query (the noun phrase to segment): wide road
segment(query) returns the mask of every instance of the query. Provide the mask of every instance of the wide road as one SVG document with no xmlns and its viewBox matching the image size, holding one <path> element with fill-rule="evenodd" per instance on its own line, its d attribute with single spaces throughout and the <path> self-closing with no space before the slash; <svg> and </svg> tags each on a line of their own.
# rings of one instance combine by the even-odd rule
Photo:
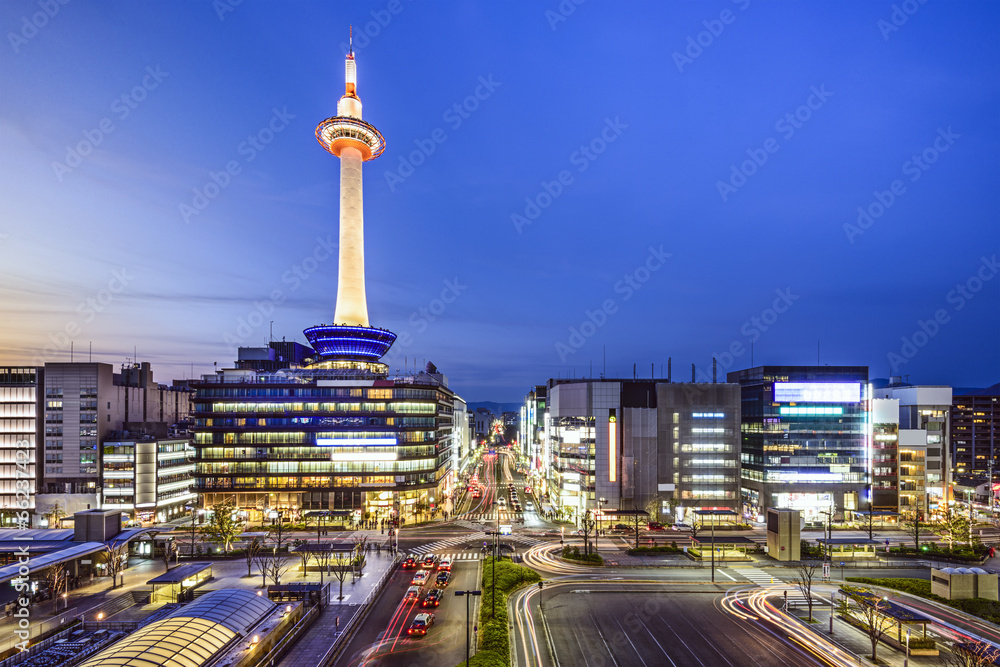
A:
<svg viewBox="0 0 1000 667">
<path fill-rule="evenodd" d="M 455 665 L 465 659 L 466 602 L 464 597 L 455 596 L 454 591 L 476 588 L 480 561 L 459 562 L 454 563 L 452 581 L 444 590 L 441 605 L 436 608 L 424 609 L 418 603 L 402 601 L 406 591 L 410 586 L 414 571 L 398 569 L 374 604 L 374 608 L 335 664 L 342 667 L 364 665 L 374 667 L 425 665 Z M 426 611 L 435 613 L 435 622 L 425 637 L 410 638 L 406 632 L 416 614 Z M 433 587 L 436 573 L 432 573 L 430 584 L 423 587 L 423 595 Z M 478 607 L 479 598 L 473 598 L 472 616 Z"/>
<path fill-rule="evenodd" d="M 626 585 L 598 582 L 556 584 L 543 591 L 544 616 L 558 664 L 597 667 L 609 665 L 619 667 L 664 665 L 710 667 L 786 666 L 791 667 L 823 666 L 814 656 L 767 627 L 726 614 L 719 606 L 724 593 L 721 587 L 681 585 L 665 586 L 628 584 L 628 588 L 641 589 L 646 592 L 628 591 Z M 550 665 L 543 643 L 543 656 L 519 664 Z"/>
</svg>

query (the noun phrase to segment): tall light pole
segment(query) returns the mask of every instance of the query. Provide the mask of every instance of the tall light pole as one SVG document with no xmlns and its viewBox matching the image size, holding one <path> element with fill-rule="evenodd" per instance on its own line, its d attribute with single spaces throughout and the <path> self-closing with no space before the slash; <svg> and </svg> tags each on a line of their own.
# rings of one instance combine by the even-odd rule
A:
<svg viewBox="0 0 1000 667">
<path fill-rule="evenodd" d="M 711 538 L 712 546 L 711 544 L 712 554 L 712 583 L 715 583 L 715 559 L 714 555 L 715 551 L 714 538 L 714 520 L 715 516 L 714 511 L 711 515 L 712 518 L 711 523 Z"/>
<path fill-rule="evenodd" d="M 467 620 L 466 631 L 467 647 L 466 666 L 468 667 L 470 659 L 470 635 L 469 628 L 470 616 L 469 601 L 471 596 L 481 596 L 482 592 L 481 590 L 470 590 L 468 591 L 455 591 L 455 596 L 465 596 L 467 604 Z"/>
<path fill-rule="evenodd" d="M 601 518 L 605 517 L 604 516 L 603 511 L 603 507 L 607 504 L 608 500 L 606 498 L 602 497 L 598 499 L 601 510 Z M 599 537 L 595 536 L 595 551 L 598 551 L 598 538 Z M 600 522 L 598 524 L 598 529 L 599 531 Z"/>
</svg>

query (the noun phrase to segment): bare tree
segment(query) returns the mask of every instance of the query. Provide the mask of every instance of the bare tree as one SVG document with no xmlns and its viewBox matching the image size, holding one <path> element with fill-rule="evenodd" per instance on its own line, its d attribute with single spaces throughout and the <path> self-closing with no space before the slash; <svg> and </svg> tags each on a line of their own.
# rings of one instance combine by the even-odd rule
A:
<svg viewBox="0 0 1000 667">
<path fill-rule="evenodd" d="M 68 581 L 68 573 L 64 565 L 59 564 L 51 566 L 45 569 L 42 576 L 55 602 L 53 609 L 57 609 L 59 596 L 68 591 L 66 589 Z"/>
<path fill-rule="evenodd" d="M 285 542 L 288 538 L 284 531 L 283 524 L 283 515 L 279 515 L 277 524 L 273 526 L 269 527 L 269 538 L 272 544 L 277 551 L 281 550 Z"/>
<path fill-rule="evenodd" d="M 920 548 L 920 535 L 927 532 L 927 524 L 923 521 L 922 513 L 914 509 L 903 523 L 904 530 L 908 536 L 914 538 L 914 547 L 917 552 Z"/>
<path fill-rule="evenodd" d="M 263 544 L 259 538 L 255 536 L 251 541 L 246 544 L 244 555 L 248 570 L 247 578 L 251 577 L 252 575 L 251 567 L 263 548 Z"/>
<path fill-rule="evenodd" d="M 262 587 L 266 587 L 268 579 L 272 581 L 274 585 L 279 585 L 283 574 L 290 568 L 291 564 L 286 556 L 280 553 L 274 548 L 269 549 L 265 548 L 254 558 L 262 578 Z"/>
<path fill-rule="evenodd" d="M 159 554 L 160 559 L 164 563 L 166 572 L 169 572 L 170 568 L 170 560 L 172 556 L 176 556 L 177 548 L 177 544 L 171 539 L 169 539 L 164 542 Z"/>
<path fill-rule="evenodd" d="M 1000 650 L 988 643 L 976 640 L 972 640 L 962 643 L 952 643 L 951 651 L 946 660 L 947 667 L 993 667 L 1000 659 Z"/>
<path fill-rule="evenodd" d="M 359 576 L 363 573 L 363 569 L 366 564 L 366 559 L 365 552 L 359 549 L 355 551 L 354 555 L 353 564 L 357 576 Z"/>
<path fill-rule="evenodd" d="M 316 560 L 320 573 L 321 585 L 323 584 L 324 570 L 328 570 L 331 562 L 332 555 L 332 551 L 328 549 L 323 549 L 315 554 Z"/>
<path fill-rule="evenodd" d="M 355 552 L 359 559 L 357 566 L 358 572 L 362 571 L 366 561 L 364 557 L 365 553 L 370 549 L 369 540 L 367 535 L 355 534 L 352 540 Z"/>
<path fill-rule="evenodd" d="M 584 554 L 590 554 L 590 536 L 594 529 L 595 525 L 591 510 L 586 510 L 585 514 L 581 521 L 581 527 L 584 539 Z"/>
<path fill-rule="evenodd" d="M 266 587 L 267 576 L 269 569 L 271 550 L 262 546 L 252 557 L 253 563 L 257 566 L 258 572 L 262 577 L 262 581 L 261 588 Z"/>
<path fill-rule="evenodd" d="M 348 573 L 353 569 L 354 557 L 354 553 L 340 552 L 336 552 L 331 555 L 330 562 L 330 568 L 332 573 L 340 583 L 338 600 L 343 600 L 343 587 L 344 581 Z"/>
<path fill-rule="evenodd" d="M 104 548 L 104 563 L 108 574 L 112 579 L 112 589 L 117 588 L 118 575 L 122 574 L 127 565 L 127 542 L 123 542 L 116 545 L 109 543 L 105 543 Z"/>
<path fill-rule="evenodd" d="M 875 526 L 874 521 L 875 516 L 872 505 L 869 502 L 869 507 L 866 514 L 862 514 L 862 528 L 867 533 L 869 541 L 874 539 Z"/>
<path fill-rule="evenodd" d="M 796 570 L 798 578 L 793 581 L 800 591 L 806 600 L 808 608 L 809 622 L 813 622 L 813 607 L 814 601 L 811 593 L 811 589 L 818 565 L 814 563 L 800 563 Z"/>
<path fill-rule="evenodd" d="M 855 617 L 860 623 L 864 632 L 868 635 L 872 649 L 872 662 L 877 663 L 876 651 L 878 642 L 883 638 L 887 631 L 895 626 L 895 621 L 888 615 L 889 607 L 886 600 L 867 589 L 844 585 L 841 590 L 847 600 L 843 600 L 842 612 L 850 613 L 847 599 L 855 603 L 853 609 L 857 612 Z"/>
</svg>

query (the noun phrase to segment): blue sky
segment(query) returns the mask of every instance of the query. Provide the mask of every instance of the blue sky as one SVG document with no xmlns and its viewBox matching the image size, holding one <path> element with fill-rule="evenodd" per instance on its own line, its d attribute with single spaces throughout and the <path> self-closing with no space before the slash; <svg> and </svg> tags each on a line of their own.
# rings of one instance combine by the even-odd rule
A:
<svg viewBox="0 0 1000 667">
<path fill-rule="evenodd" d="M 675 379 L 689 379 L 692 362 L 706 378 L 715 354 L 722 373 L 758 364 L 813 364 L 855 364 L 870 365 L 873 378 L 895 371 L 914 382 L 983 387 L 1000 380 L 1000 231 L 999 218 L 1000 7 L 994 2 L 584 2 L 245 2 L 217 3 L 4 2 L 0 12 L 0 359 L 6 363 L 68 360 L 71 339 L 79 361 L 92 343 L 95 359 L 119 364 L 137 352 L 164 382 L 231 365 L 237 345 L 263 345 L 270 336 L 304 341 L 303 328 L 332 320 L 335 295 L 339 164 L 314 139 L 315 125 L 334 113 L 343 89 L 343 44 L 353 23 L 364 117 L 386 135 L 387 151 L 365 167 L 366 262 L 370 320 L 401 335 L 389 359 L 392 369 L 433 361 L 467 400 L 515 400 L 550 377 L 597 374 L 649 377 L 672 358 Z"/>
</svg>

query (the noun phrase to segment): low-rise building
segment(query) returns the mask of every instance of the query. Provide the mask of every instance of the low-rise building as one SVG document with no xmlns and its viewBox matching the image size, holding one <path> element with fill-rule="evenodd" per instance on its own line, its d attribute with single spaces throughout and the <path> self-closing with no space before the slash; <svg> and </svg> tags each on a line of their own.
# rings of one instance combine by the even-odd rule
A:
<svg viewBox="0 0 1000 667">
<path fill-rule="evenodd" d="M 118 432 L 110 435 L 103 445 L 101 486 L 102 490 L 102 510 L 119 510 L 134 519 L 144 523 L 163 523 L 186 513 L 185 507 L 198 499 L 194 489 L 194 451 L 191 440 L 187 438 L 178 439 L 130 436 L 129 432 Z"/>
</svg>

